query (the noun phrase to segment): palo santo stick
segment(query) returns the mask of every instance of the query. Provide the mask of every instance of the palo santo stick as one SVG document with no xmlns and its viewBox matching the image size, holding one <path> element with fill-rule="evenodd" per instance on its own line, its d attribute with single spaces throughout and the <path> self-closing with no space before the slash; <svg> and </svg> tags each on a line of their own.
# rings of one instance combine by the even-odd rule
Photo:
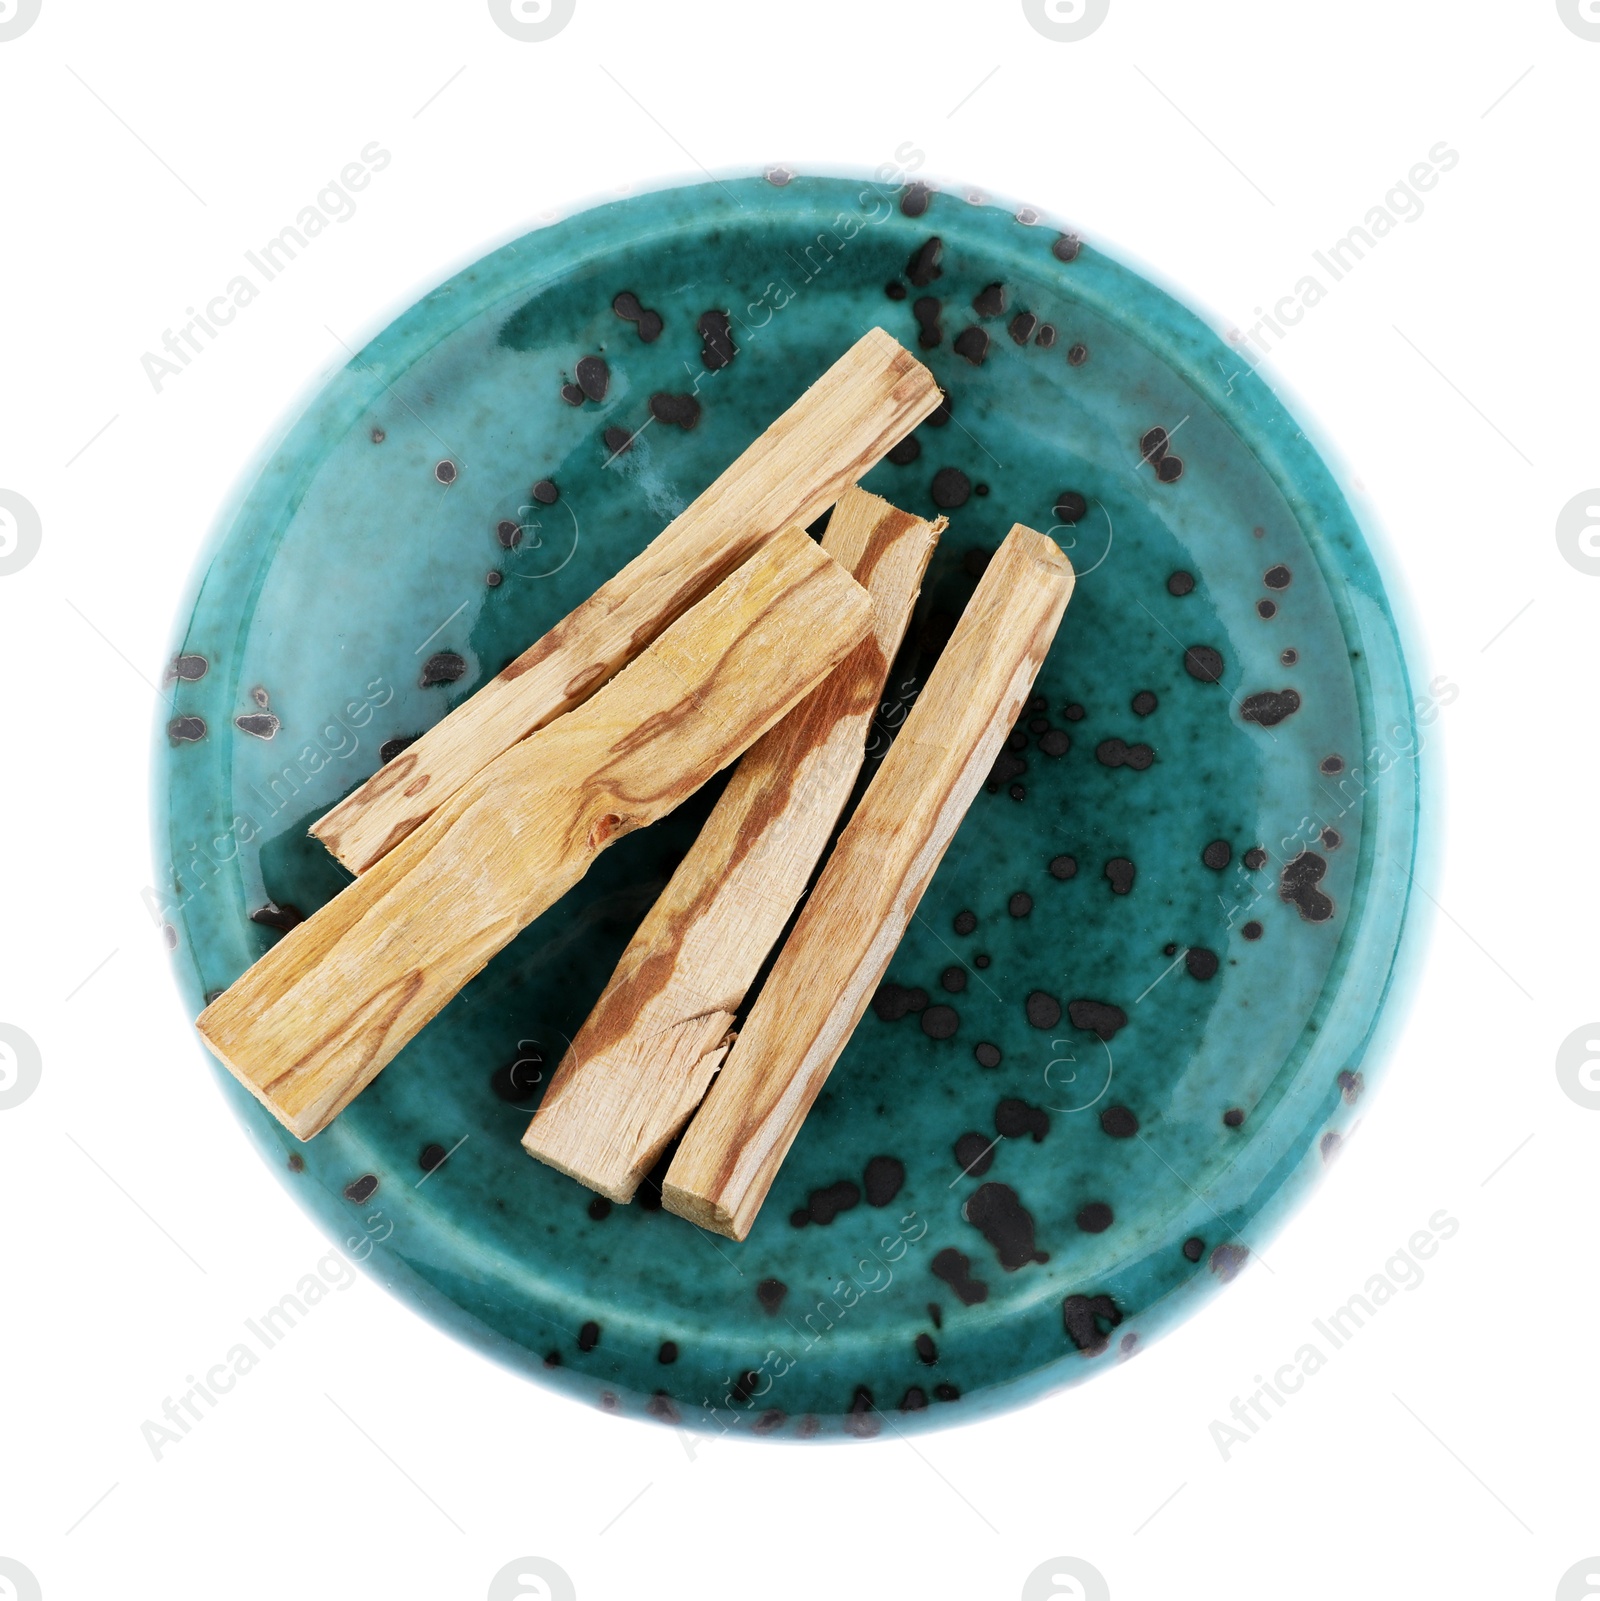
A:
<svg viewBox="0 0 1600 1601">
<path fill-rule="evenodd" d="M 289 934 L 203 1012 L 196 1026 L 213 1051 L 293 1133 L 305 1140 L 324 1127 L 495 953 L 579 879 L 611 841 L 666 814 L 776 722 L 867 635 L 871 608 L 867 593 L 797 526 L 782 533 L 668 630 L 587 704 L 497 758 L 380 863 Z"/>
<path fill-rule="evenodd" d="M 662 1192 L 665 1208 L 717 1233 L 744 1239 L 801 1124 L 864 1010 L 950 841 L 1027 698 L 1073 588 L 1073 569 L 1049 538 L 1016 524 L 987 569 L 914 707 L 836 846 L 725 1063 L 670 1165 Z"/>
<path fill-rule="evenodd" d="M 856 780 L 864 755 L 865 738 L 944 520 L 929 524 L 858 488 L 847 489 L 834 509 L 822 547 L 871 594 L 874 629 L 810 695 L 746 753 L 693 846 L 627 947 L 608 985 L 567 1051 L 522 1142 L 529 1154 L 617 1202 L 627 1202 L 667 1144 L 693 1112 L 722 1059 L 738 1007 L 802 894 Z"/>
<path fill-rule="evenodd" d="M 312 826 L 311 831 L 351 872 L 362 873 L 423 821 L 476 772 L 506 749 L 588 698 L 659 633 L 782 528 L 811 522 L 937 406 L 941 394 L 931 374 L 882 329 L 872 329 L 834 364 L 637 557 L 490 681 Z"/>
</svg>

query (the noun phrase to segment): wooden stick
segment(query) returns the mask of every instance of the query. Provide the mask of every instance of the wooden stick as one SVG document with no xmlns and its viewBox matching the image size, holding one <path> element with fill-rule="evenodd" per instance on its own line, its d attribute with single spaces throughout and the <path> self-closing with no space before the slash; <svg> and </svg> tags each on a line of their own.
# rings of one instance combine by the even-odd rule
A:
<svg viewBox="0 0 1600 1601">
<path fill-rule="evenodd" d="M 474 774 L 507 748 L 587 699 L 665 628 L 777 532 L 793 523 L 808 524 L 937 406 L 941 394 L 930 372 L 882 330 L 873 328 L 834 364 L 638 556 L 484 686 L 312 826 L 311 831 L 351 872 L 362 873 L 420 824 Z"/>
<path fill-rule="evenodd" d="M 776 722 L 868 634 L 871 606 L 867 593 L 798 526 L 782 533 L 668 630 L 586 705 L 499 756 L 378 865 L 291 932 L 202 1013 L 197 1026 L 210 1048 L 302 1140 L 321 1130 L 496 952 L 581 878 L 597 854 L 619 836 L 665 815 Z"/>
<path fill-rule="evenodd" d="M 662 1203 L 676 1214 L 733 1239 L 744 1239 L 805 1116 L 868 1003 L 923 893 L 1027 698 L 1072 590 L 1073 569 L 1048 537 L 1016 524 L 992 560 L 914 707 L 827 863 L 739 1036 L 667 1172 Z"/>
<path fill-rule="evenodd" d="M 867 734 L 944 519 L 930 525 L 859 489 L 847 489 L 833 511 L 823 546 L 871 594 L 874 629 L 822 684 L 746 753 L 694 844 L 630 943 L 609 983 L 566 1053 L 522 1142 L 527 1152 L 618 1203 L 630 1201 L 641 1179 L 693 1112 L 726 1052 L 737 1009 L 802 894 L 857 778 Z"/>
</svg>

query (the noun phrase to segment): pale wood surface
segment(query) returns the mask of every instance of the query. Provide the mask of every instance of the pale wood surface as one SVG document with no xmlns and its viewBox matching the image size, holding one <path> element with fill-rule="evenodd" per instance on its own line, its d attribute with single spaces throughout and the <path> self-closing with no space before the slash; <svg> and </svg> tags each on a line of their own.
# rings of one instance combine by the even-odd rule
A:
<svg viewBox="0 0 1600 1601">
<path fill-rule="evenodd" d="M 196 1027 L 214 1052 L 296 1136 L 308 1138 L 325 1126 L 494 954 L 578 880 L 609 842 L 666 814 L 776 722 L 868 634 L 872 606 L 866 592 L 798 526 L 779 535 L 669 629 L 586 704 L 502 754 L 370 871 L 287 935 L 202 1014 Z"/>
<path fill-rule="evenodd" d="M 937 406 L 941 394 L 929 371 L 880 328 L 867 333 L 811 386 L 638 556 L 491 680 L 313 825 L 310 831 L 352 872 L 363 873 L 500 752 L 587 699 L 666 627 L 782 528 L 811 522 Z"/>
<path fill-rule="evenodd" d="M 833 852 L 728 1056 L 669 1167 L 663 1191 L 664 1207 L 717 1233 L 744 1239 L 807 1113 L 866 1007 L 923 893 L 1026 700 L 1071 593 L 1073 570 L 1053 540 L 1017 524 L 993 558 L 903 727 Z"/>
<path fill-rule="evenodd" d="M 867 589 L 872 601 L 873 630 L 810 695 L 745 754 L 690 851 L 630 942 L 605 991 L 572 1041 L 522 1142 L 528 1152 L 616 1202 L 625 1202 L 696 1107 L 722 1058 L 738 1007 L 797 904 L 855 783 L 864 756 L 865 740 L 944 519 L 931 525 L 860 489 L 848 489 L 834 509 L 822 546 Z"/>
</svg>

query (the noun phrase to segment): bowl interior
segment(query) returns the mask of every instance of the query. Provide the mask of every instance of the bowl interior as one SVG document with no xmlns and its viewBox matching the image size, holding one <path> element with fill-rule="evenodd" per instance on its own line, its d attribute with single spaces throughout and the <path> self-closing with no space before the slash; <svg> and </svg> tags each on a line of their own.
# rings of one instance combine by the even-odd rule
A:
<svg viewBox="0 0 1600 1601">
<path fill-rule="evenodd" d="M 380 764 L 385 746 L 431 726 L 636 553 L 863 331 L 881 325 L 933 368 L 951 408 L 863 481 L 910 511 L 951 517 L 873 731 L 862 783 L 876 770 L 992 551 L 1015 520 L 1055 535 L 1080 581 L 1028 712 L 960 830 L 887 972 L 891 987 L 851 1039 L 747 1242 L 734 1246 L 643 1203 L 613 1208 L 521 1153 L 518 1140 L 551 1070 L 721 787 L 608 851 L 582 883 L 495 959 L 324 1134 L 302 1148 L 222 1074 L 253 1136 L 332 1236 L 430 1314 L 508 1362 L 620 1411 L 789 1437 L 927 1426 L 1036 1394 L 1128 1353 L 1229 1276 L 1338 1140 L 1395 967 L 1416 830 L 1415 722 L 1393 615 L 1355 517 L 1315 450 L 1260 379 L 1164 292 L 1089 246 L 961 198 L 804 177 L 705 184 L 606 205 L 507 245 L 418 302 L 331 382 L 267 459 L 205 555 L 176 648 L 175 717 L 160 730 L 158 850 L 180 981 L 195 1009 L 279 938 L 280 907 L 310 915 L 349 879 L 306 826 Z M 603 399 L 574 386 L 584 356 L 605 363 Z"/>
</svg>

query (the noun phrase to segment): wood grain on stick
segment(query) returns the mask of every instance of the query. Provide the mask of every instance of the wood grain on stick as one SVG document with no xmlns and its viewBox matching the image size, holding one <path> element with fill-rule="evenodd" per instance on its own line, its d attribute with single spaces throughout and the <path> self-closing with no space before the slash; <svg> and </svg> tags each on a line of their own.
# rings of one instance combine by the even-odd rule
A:
<svg viewBox="0 0 1600 1601">
<path fill-rule="evenodd" d="M 616 1202 L 625 1202 L 697 1106 L 726 1051 L 736 1011 L 797 904 L 857 779 L 872 719 L 944 520 L 929 524 L 860 489 L 848 489 L 833 511 L 822 547 L 866 588 L 872 600 L 873 631 L 793 710 L 745 754 L 690 851 L 632 939 L 603 994 L 570 1044 L 522 1141 L 527 1152 Z"/>
<path fill-rule="evenodd" d="M 818 379 L 638 556 L 480 689 L 315 823 L 310 830 L 351 872 L 364 872 L 503 751 L 587 699 L 664 629 L 783 527 L 811 522 L 937 406 L 941 394 L 929 371 L 881 329 L 872 329 Z"/>
<path fill-rule="evenodd" d="M 1016 524 L 993 558 L 918 699 L 831 855 L 728 1056 L 669 1167 L 663 1190 L 664 1207 L 716 1233 L 744 1239 L 808 1111 L 866 1007 L 923 893 L 1026 700 L 1070 596 L 1074 577 L 1068 560 L 1049 538 Z"/>
<path fill-rule="evenodd" d="M 202 1013 L 197 1028 L 215 1054 L 299 1138 L 309 1138 L 327 1124 L 496 952 L 581 878 L 598 853 L 619 836 L 662 817 L 761 736 L 867 635 L 872 608 L 866 592 L 798 526 L 781 533 L 677 622 L 586 704 L 498 756 L 376 866 L 291 932 Z"/>
</svg>

